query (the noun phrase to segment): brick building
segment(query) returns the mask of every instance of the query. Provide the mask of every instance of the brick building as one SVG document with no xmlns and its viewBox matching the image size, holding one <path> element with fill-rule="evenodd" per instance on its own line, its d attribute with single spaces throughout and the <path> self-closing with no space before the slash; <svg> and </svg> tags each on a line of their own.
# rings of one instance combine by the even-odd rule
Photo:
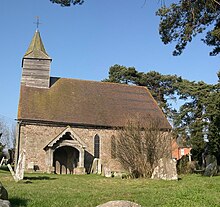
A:
<svg viewBox="0 0 220 207">
<path fill-rule="evenodd" d="M 50 77 L 50 65 L 52 60 L 45 50 L 39 31 L 36 31 L 28 49 L 23 58 L 22 63 L 22 73 L 18 111 L 18 130 L 16 144 L 16 161 L 23 150 L 25 150 L 26 156 L 26 170 L 37 169 L 43 172 L 54 172 L 59 174 L 78 173 L 90 172 L 94 157 L 101 161 L 103 167 L 107 167 L 113 171 L 117 171 L 121 170 L 120 165 L 115 157 L 111 155 L 112 151 L 111 148 L 117 134 L 117 129 L 124 126 L 126 118 L 138 114 L 144 117 L 149 116 L 158 117 L 161 121 L 161 129 L 169 130 L 170 126 L 164 115 L 151 95 L 147 88 L 120 84 L 72 79 L 64 78 Z"/>
<path fill-rule="evenodd" d="M 182 158 L 182 156 L 188 155 L 190 159 L 191 162 L 191 154 L 190 152 L 192 148 L 191 147 L 186 145 L 186 144 L 181 143 L 178 139 L 173 139 L 172 142 L 172 158 L 178 160 Z"/>
</svg>

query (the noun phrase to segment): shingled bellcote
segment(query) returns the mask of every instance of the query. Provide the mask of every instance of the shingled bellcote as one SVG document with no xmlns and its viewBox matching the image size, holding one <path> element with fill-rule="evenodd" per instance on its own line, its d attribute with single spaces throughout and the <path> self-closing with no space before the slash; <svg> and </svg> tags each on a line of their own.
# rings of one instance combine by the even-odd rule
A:
<svg viewBox="0 0 220 207">
<path fill-rule="evenodd" d="M 22 63 L 22 69 L 23 67 L 21 84 L 24 85 L 32 87 L 45 88 L 49 88 L 50 84 L 50 65 L 52 60 L 47 53 L 44 47 L 40 34 L 41 33 L 37 30 L 34 35 L 28 49 L 23 58 Z"/>
</svg>

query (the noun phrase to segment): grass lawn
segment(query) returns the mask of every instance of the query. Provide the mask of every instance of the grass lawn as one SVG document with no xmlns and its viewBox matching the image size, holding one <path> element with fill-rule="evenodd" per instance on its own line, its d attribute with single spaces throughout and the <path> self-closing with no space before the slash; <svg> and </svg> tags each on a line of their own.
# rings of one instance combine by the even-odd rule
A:
<svg viewBox="0 0 220 207">
<path fill-rule="evenodd" d="M 9 199 L 13 207 L 19 206 L 30 207 L 94 207 L 100 204 L 113 200 L 127 200 L 135 202 L 145 207 L 154 207 L 158 206 L 167 207 L 220 207 L 220 176 L 216 177 L 203 177 L 200 175 L 194 175 L 180 176 L 182 180 L 176 181 L 169 181 L 145 179 L 131 179 L 107 178 L 97 175 L 55 175 L 32 173 L 34 174 L 25 174 L 25 178 L 22 182 L 15 183 L 9 172 L 5 170 L 0 170 L 0 180 L 9 193 Z"/>
</svg>

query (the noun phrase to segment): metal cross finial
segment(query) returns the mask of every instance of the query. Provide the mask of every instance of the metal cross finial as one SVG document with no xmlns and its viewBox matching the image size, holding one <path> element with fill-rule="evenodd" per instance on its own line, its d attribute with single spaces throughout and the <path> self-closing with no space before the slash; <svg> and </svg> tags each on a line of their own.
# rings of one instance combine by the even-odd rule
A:
<svg viewBox="0 0 220 207">
<path fill-rule="evenodd" d="M 39 24 L 41 24 L 39 20 L 39 16 L 36 16 L 36 22 L 33 23 L 37 25 L 37 31 L 39 27 Z"/>
</svg>

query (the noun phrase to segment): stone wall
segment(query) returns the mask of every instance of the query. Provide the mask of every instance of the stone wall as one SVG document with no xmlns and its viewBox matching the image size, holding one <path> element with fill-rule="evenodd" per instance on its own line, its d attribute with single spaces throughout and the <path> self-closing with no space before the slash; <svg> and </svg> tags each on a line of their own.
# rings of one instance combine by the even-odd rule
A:
<svg viewBox="0 0 220 207">
<path fill-rule="evenodd" d="M 44 148 L 56 137 L 63 131 L 67 128 L 65 127 L 49 126 L 39 125 L 27 124 L 25 125 L 21 125 L 20 132 L 20 153 L 24 149 L 26 152 L 26 170 L 32 166 L 36 166 L 38 170 L 44 172 L 48 172 L 48 167 L 47 154 Z M 94 138 L 96 134 L 100 137 L 100 156 L 103 166 L 111 169 L 111 171 L 120 171 L 121 169 L 120 165 L 116 159 L 111 159 L 111 139 L 112 135 L 116 135 L 118 131 L 111 129 L 106 129 L 84 128 L 80 128 L 74 127 L 76 128 L 71 128 L 86 145 L 85 154 L 85 166 L 88 170 L 90 166 L 93 159 L 94 151 Z"/>
</svg>

